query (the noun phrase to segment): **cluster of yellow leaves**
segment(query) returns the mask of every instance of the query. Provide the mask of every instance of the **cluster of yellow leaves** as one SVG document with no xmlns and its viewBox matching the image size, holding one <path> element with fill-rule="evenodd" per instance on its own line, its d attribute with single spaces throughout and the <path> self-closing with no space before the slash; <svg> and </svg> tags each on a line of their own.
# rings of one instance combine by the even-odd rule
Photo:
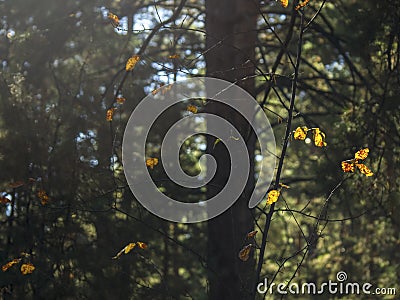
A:
<svg viewBox="0 0 400 300">
<path fill-rule="evenodd" d="M 162 96 L 163 95 L 167 93 L 165 92 L 167 92 L 172 88 L 172 84 L 166 85 L 162 83 L 159 87 L 152 91 L 152 95 L 155 95 L 161 91 Z"/>
<path fill-rule="evenodd" d="M 107 16 L 111 23 L 113 27 L 118 27 L 120 23 L 120 21 L 117 15 L 113 14 L 114 13 L 109 12 Z"/>
<path fill-rule="evenodd" d="M 133 70 L 137 63 L 140 59 L 140 56 L 138 55 L 134 55 L 128 59 L 125 66 L 125 70 L 128 72 Z"/>
<path fill-rule="evenodd" d="M 146 160 L 146 166 L 151 168 L 151 169 L 158 164 L 158 158 L 149 158 L 147 159 Z"/>
<path fill-rule="evenodd" d="M 320 130 L 320 128 L 308 128 L 305 126 L 301 126 L 303 127 L 297 127 L 295 131 L 294 132 L 293 136 L 295 140 L 305 140 L 307 135 L 308 131 L 312 131 L 313 133 L 313 137 L 315 146 L 320 147 L 324 147 L 328 145 L 325 141 L 326 137 L 325 133 Z"/>
<path fill-rule="evenodd" d="M 32 274 L 35 269 L 34 265 L 31 263 L 25 263 L 20 266 L 20 271 L 23 275 Z M 16 258 L 2 266 L 2 271 L 4 272 L 6 271 L 13 266 L 19 263 L 22 259 L 23 258 Z"/>
<path fill-rule="evenodd" d="M 365 165 L 361 163 L 358 161 L 363 160 L 367 158 L 369 153 L 369 148 L 365 148 L 360 150 L 355 153 L 354 158 L 349 160 L 343 161 L 341 163 L 342 170 L 345 172 L 354 172 L 356 166 L 360 171 L 360 172 L 368 177 L 373 176 L 373 172 Z"/>
<path fill-rule="evenodd" d="M 41 200 L 41 204 L 44 205 L 48 204 L 49 198 L 45 190 L 41 189 L 40 189 L 37 194 L 38 198 Z"/>
<path fill-rule="evenodd" d="M 107 110 L 106 115 L 106 121 L 111 122 L 113 119 L 114 111 L 117 109 L 115 108 L 111 108 Z"/>
<path fill-rule="evenodd" d="M 143 242 L 138 242 L 134 243 L 130 243 L 127 245 L 113 257 L 111 258 L 113 259 L 117 259 L 123 254 L 127 254 L 133 249 L 137 246 L 141 249 L 145 249 L 147 248 L 147 244 Z"/>
<path fill-rule="evenodd" d="M 310 0 L 306 0 L 298 4 L 295 8 L 295 10 L 298 10 L 307 5 Z"/>
<path fill-rule="evenodd" d="M 194 113 L 192 114 L 196 114 L 198 112 L 198 108 L 196 106 L 192 105 L 188 105 L 186 109 L 188 111 Z"/>
<path fill-rule="evenodd" d="M 288 6 L 288 0 L 280 0 L 281 5 L 285 8 Z"/>
<path fill-rule="evenodd" d="M 250 256 L 251 250 L 253 248 L 253 244 L 249 244 L 245 246 L 240 250 L 239 255 L 238 255 L 240 260 L 244 261 L 244 262 L 248 260 Z"/>
</svg>

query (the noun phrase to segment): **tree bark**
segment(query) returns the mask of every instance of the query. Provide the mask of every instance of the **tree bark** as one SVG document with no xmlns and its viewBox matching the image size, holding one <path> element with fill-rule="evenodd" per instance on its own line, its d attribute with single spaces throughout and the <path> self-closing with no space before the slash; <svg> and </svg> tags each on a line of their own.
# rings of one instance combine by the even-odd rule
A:
<svg viewBox="0 0 400 300">
<path fill-rule="evenodd" d="M 244 192 L 232 207 L 222 214 L 208 222 L 208 256 L 209 278 L 209 299 L 221 300 L 226 299 L 250 299 L 252 286 L 254 278 L 254 260 L 252 256 L 247 262 L 241 261 L 238 256 L 239 251 L 246 245 L 245 240 L 246 234 L 254 228 L 251 211 L 248 207 L 248 201 L 254 186 L 254 161 L 255 139 L 254 134 L 249 135 L 249 125 L 240 115 L 221 103 L 210 101 L 207 106 L 207 112 L 219 115 L 233 124 L 238 130 L 247 143 L 250 159 L 250 171 L 247 184 Z M 255 95 L 255 82 L 253 77 L 245 78 L 254 75 L 255 69 L 254 64 L 255 56 L 257 9 L 255 2 L 244 0 L 206 0 L 206 30 L 207 34 L 206 43 L 207 52 L 206 57 L 207 77 L 214 77 L 237 83 L 251 94 Z M 215 146 L 215 137 L 208 136 L 207 141 L 207 152 L 213 155 L 219 165 L 215 176 L 208 186 L 207 192 L 208 200 L 220 191 L 229 177 L 230 165 L 230 157 L 225 147 L 220 143 Z"/>
</svg>

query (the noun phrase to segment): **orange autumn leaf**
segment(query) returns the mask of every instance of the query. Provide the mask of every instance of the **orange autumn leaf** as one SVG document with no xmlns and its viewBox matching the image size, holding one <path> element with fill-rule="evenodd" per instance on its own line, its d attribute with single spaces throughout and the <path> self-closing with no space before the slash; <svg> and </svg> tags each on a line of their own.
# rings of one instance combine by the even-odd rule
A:
<svg viewBox="0 0 400 300">
<path fill-rule="evenodd" d="M 151 168 L 151 169 L 158 164 L 158 158 L 149 158 L 147 159 L 146 160 L 146 166 Z"/>
<path fill-rule="evenodd" d="M 368 157 L 369 152 L 369 148 L 365 148 L 360 150 L 355 153 L 355 159 L 358 160 L 363 160 Z"/>
<path fill-rule="evenodd" d="M 35 269 L 34 265 L 30 263 L 25 263 L 27 264 L 22 264 L 20 270 L 23 275 L 31 274 Z"/>
<path fill-rule="evenodd" d="M 280 0 L 281 5 L 285 8 L 288 6 L 288 0 Z"/>
<path fill-rule="evenodd" d="M 245 246 L 240 250 L 238 257 L 239 255 L 240 260 L 245 261 L 247 261 L 249 259 L 252 246 L 254 245 L 251 244 L 249 244 Z"/>
<path fill-rule="evenodd" d="M 130 71 L 134 69 L 135 66 L 140 59 L 140 56 L 138 55 L 134 55 L 128 59 L 126 63 L 125 69 L 126 71 Z"/>
<path fill-rule="evenodd" d="M 346 161 L 342 161 L 341 166 L 342 166 L 342 170 L 345 172 L 354 172 L 354 163 Z"/>
<path fill-rule="evenodd" d="M 116 109 L 117 108 L 111 108 L 107 110 L 106 115 L 106 121 L 111 122 L 113 120 L 113 116 L 114 112 Z"/>
<path fill-rule="evenodd" d="M 172 54 L 174 55 L 169 55 L 169 59 L 175 59 L 179 58 L 179 55 L 177 54 Z"/>
<path fill-rule="evenodd" d="M 6 271 L 14 265 L 19 263 L 21 260 L 21 258 L 16 258 L 2 266 L 2 271 L 4 272 Z"/>
<path fill-rule="evenodd" d="M 253 231 L 252 231 L 247 234 L 247 238 L 251 238 L 255 237 L 255 236 L 258 232 L 259 231 L 255 230 Z"/>
<path fill-rule="evenodd" d="M 186 109 L 188 111 L 194 113 L 192 114 L 196 114 L 198 110 L 198 108 L 196 106 L 192 105 L 188 105 Z"/>
<path fill-rule="evenodd" d="M 48 204 L 49 198 L 45 190 L 41 189 L 40 189 L 37 194 L 38 198 L 41 200 L 41 204 L 44 205 Z"/>
<path fill-rule="evenodd" d="M 324 133 L 318 128 L 314 128 L 313 130 L 314 138 L 314 142 L 315 146 L 319 147 L 323 147 L 328 145 L 327 144 L 325 141 L 325 137 L 326 137 L 325 133 Z"/>
<path fill-rule="evenodd" d="M 294 132 L 294 136 L 293 136 L 295 140 L 305 140 L 308 129 L 306 126 L 302 126 L 304 127 L 297 127 L 295 131 Z"/>
<path fill-rule="evenodd" d="M 298 10 L 307 5 L 310 0 L 306 0 L 298 4 L 295 8 L 295 10 Z"/>
<path fill-rule="evenodd" d="M 373 176 L 373 172 L 365 165 L 363 164 L 359 164 L 355 163 L 356 167 L 360 170 L 360 172 L 368 177 Z"/>
<path fill-rule="evenodd" d="M 148 247 L 146 243 L 142 242 L 137 242 L 138 247 L 142 249 L 147 249 L 147 247 Z"/>
<path fill-rule="evenodd" d="M 120 22 L 120 21 L 117 15 L 114 14 L 110 12 L 107 15 L 107 17 L 110 21 L 113 26 L 114 27 L 118 27 Z"/>
<path fill-rule="evenodd" d="M 280 191 L 276 190 L 271 190 L 270 192 L 269 190 L 267 201 L 266 203 L 269 205 L 277 201 L 280 195 Z"/>
</svg>

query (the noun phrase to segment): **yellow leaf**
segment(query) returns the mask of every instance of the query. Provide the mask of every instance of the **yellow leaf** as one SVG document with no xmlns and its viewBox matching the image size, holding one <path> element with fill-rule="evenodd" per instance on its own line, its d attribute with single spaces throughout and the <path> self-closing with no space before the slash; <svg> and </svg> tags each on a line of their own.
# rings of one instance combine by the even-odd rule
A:
<svg viewBox="0 0 400 300">
<path fill-rule="evenodd" d="M 241 249 L 238 256 L 239 256 L 240 260 L 245 261 L 247 261 L 249 258 L 252 246 L 254 245 L 251 244 L 249 244 L 247 245 Z"/>
<path fill-rule="evenodd" d="M 358 160 L 363 160 L 368 157 L 369 152 L 369 148 L 365 148 L 360 150 L 355 153 L 355 159 Z"/>
<path fill-rule="evenodd" d="M 118 16 L 117 16 L 114 14 L 110 12 L 109 12 L 107 16 L 111 23 L 114 27 L 118 27 L 120 22 Z"/>
<path fill-rule="evenodd" d="M 280 0 L 281 5 L 285 8 L 288 6 L 288 0 Z"/>
<path fill-rule="evenodd" d="M 35 269 L 34 265 L 30 263 L 25 263 L 27 264 L 22 264 L 20 270 L 23 275 L 31 274 Z"/>
<path fill-rule="evenodd" d="M 357 168 L 361 171 L 360 172 L 368 177 L 371 176 L 373 176 L 373 173 L 366 165 L 362 164 L 358 164 L 356 163 Z"/>
<path fill-rule="evenodd" d="M 192 105 L 188 105 L 186 109 L 188 111 L 194 113 L 192 114 L 196 114 L 198 110 L 198 108 L 196 106 Z"/>
<path fill-rule="evenodd" d="M 116 100 L 117 103 L 120 104 L 125 104 L 123 103 L 127 100 L 123 97 L 117 97 Z"/>
<path fill-rule="evenodd" d="M 342 170 L 345 172 L 354 172 L 354 163 L 350 161 L 351 162 L 347 161 L 343 161 L 341 162 Z"/>
<path fill-rule="evenodd" d="M 279 184 L 282 188 L 286 188 L 288 189 L 291 187 L 287 185 L 282 183 L 279 183 Z"/>
<path fill-rule="evenodd" d="M 146 166 L 150 167 L 151 169 L 158 164 L 158 158 L 149 158 L 147 159 L 146 160 Z"/>
<path fill-rule="evenodd" d="M 140 56 L 136 55 L 134 55 L 128 59 L 126 63 L 125 69 L 127 70 L 125 71 L 130 71 L 134 69 L 135 66 L 140 59 Z"/>
<path fill-rule="evenodd" d="M 298 10 L 307 5 L 310 0 L 306 0 L 298 4 L 295 8 L 295 10 Z"/>
<path fill-rule="evenodd" d="M 327 144 L 325 141 L 325 133 L 323 133 L 319 128 L 315 128 L 313 129 L 314 137 L 314 142 L 315 146 L 319 147 L 323 147 L 328 145 Z"/>
<path fill-rule="evenodd" d="M 259 231 L 255 230 L 253 231 L 252 231 L 247 234 L 247 238 L 251 238 L 255 237 L 255 236 L 258 232 Z"/>
<path fill-rule="evenodd" d="M 117 108 L 111 108 L 107 110 L 106 115 L 106 121 L 111 122 L 113 120 L 113 116 L 114 112 L 116 109 Z"/>
<path fill-rule="evenodd" d="M 123 249 L 125 254 L 128 254 L 136 245 L 136 243 L 130 243 Z"/>
<path fill-rule="evenodd" d="M 175 59 L 179 58 L 179 55 L 177 54 L 172 54 L 174 55 L 169 55 L 169 59 Z"/>
<path fill-rule="evenodd" d="M 2 266 L 2 271 L 4 272 L 8 270 L 8 269 L 14 265 L 19 263 L 21 260 L 21 258 L 16 258 Z"/>
<path fill-rule="evenodd" d="M 143 242 L 137 242 L 138 247 L 142 249 L 146 249 L 147 248 L 147 244 Z"/>
<path fill-rule="evenodd" d="M 277 201 L 280 195 L 280 191 L 276 190 L 272 190 L 270 191 L 269 191 L 267 200 L 267 204 L 269 205 Z"/>
<path fill-rule="evenodd" d="M 297 140 L 305 140 L 308 129 L 306 126 L 302 126 L 304 127 L 297 127 L 294 133 L 294 139 Z"/>
</svg>

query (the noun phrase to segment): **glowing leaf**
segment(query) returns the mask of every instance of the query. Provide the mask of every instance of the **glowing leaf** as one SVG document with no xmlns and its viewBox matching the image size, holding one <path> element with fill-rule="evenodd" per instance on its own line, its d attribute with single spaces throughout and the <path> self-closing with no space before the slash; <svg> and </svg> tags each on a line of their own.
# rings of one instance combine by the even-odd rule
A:
<svg viewBox="0 0 400 300">
<path fill-rule="evenodd" d="M 114 14 L 110 12 L 109 12 L 107 16 L 111 23 L 114 27 L 118 27 L 120 22 L 118 16 L 117 16 Z"/>
<path fill-rule="evenodd" d="M 169 55 L 169 59 L 175 59 L 179 58 L 179 55 L 177 54 L 172 54 L 174 55 Z"/>
<path fill-rule="evenodd" d="M 315 146 L 319 147 L 323 147 L 328 145 L 327 144 L 325 141 L 325 133 L 323 133 L 319 128 L 315 128 L 313 129 L 314 137 L 314 142 Z"/>
<path fill-rule="evenodd" d="M 192 105 L 188 105 L 186 109 L 188 111 L 194 113 L 192 114 L 196 114 L 198 110 L 198 108 L 196 106 Z"/>
<path fill-rule="evenodd" d="M 256 235 L 258 231 L 257 230 L 253 230 L 255 231 L 252 231 L 247 234 L 247 238 L 252 238 L 256 236 L 254 235 Z"/>
<path fill-rule="evenodd" d="M 252 246 L 254 245 L 251 244 L 249 244 L 247 245 L 241 249 L 238 256 L 239 256 L 240 260 L 245 261 L 247 261 L 249 258 Z"/>
<path fill-rule="evenodd" d="M 35 269 L 34 265 L 30 263 L 25 263 L 27 264 L 22 264 L 20 270 L 23 275 L 31 274 Z"/>
<path fill-rule="evenodd" d="M 151 169 L 158 164 L 158 158 L 149 158 L 147 159 L 146 160 L 146 166 L 150 167 Z"/>
<path fill-rule="evenodd" d="M 127 100 L 123 97 L 117 97 L 116 100 L 117 103 L 120 104 L 125 104 L 123 103 Z"/>
<path fill-rule="evenodd" d="M 368 157 L 369 152 L 369 148 L 365 148 L 360 150 L 355 153 L 355 159 L 358 160 L 363 160 Z"/>
<path fill-rule="evenodd" d="M 44 205 L 48 204 L 49 198 L 45 190 L 41 189 L 40 189 L 37 194 L 39 199 L 41 200 L 41 204 Z"/>
<path fill-rule="evenodd" d="M 302 126 L 304 127 L 297 127 L 294 133 L 294 139 L 297 140 L 305 140 L 308 129 L 306 126 Z"/>
<path fill-rule="evenodd" d="M 288 6 L 288 0 L 280 0 L 281 5 L 285 8 Z"/>
<path fill-rule="evenodd" d="M 138 247 L 142 249 L 146 249 L 147 248 L 147 244 L 143 242 L 137 242 Z"/>
<path fill-rule="evenodd" d="M 125 71 L 130 71 L 134 69 L 135 66 L 140 59 L 140 56 L 136 55 L 134 55 L 128 59 L 126 63 L 125 69 L 127 70 Z"/>
<path fill-rule="evenodd" d="M 354 164 L 353 162 L 343 161 L 342 160 L 341 167 L 342 165 L 342 170 L 345 172 L 354 172 Z"/>
<path fill-rule="evenodd" d="M 117 253 L 112 259 L 117 259 L 123 254 L 127 254 L 133 249 L 137 246 L 142 249 L 146 249 L 148 245 L 142 242 L 138 242 L 136 243 L 130 243 Z"/>
<path fill-rule="evenodd" d="M 117 108 L 111 108 L 107 110 L 106 115 L 106 121 L 111 122 L 113 120 L 113 116 L 114 112 L 116 109 Z"/>
<path fill-rule="evenodd" d="M 280 195 L 280 191 L 276 190 L 272 190 L 270 191 L 269 191 L 267 200 L 267 204 L 269 205 L 277 201 Z"/>
<path fill-rule="evenodd" d="M 295 10 L 298 10 L 307 5 L 310 0 L 306 0 L 298 4 L 295 8 Z"/>
<path fill-rule="evenodd" d="M 0 203 L 3 204 L 9 203 L 12 201 L 6 197 L 0 196 Z"/>
<path fill-rule="evenodd" d="M 373 176 L 373 173 L 366 165 L 362 164 L 358 164 L 356 163 L 357 168 L 361 171 L 360 172 L 368 177 L 371 176 Z"/>
<path fill-rule="evenodd" d="M 8 269 L 14 265 L 19 263 L 21 260 L 21 258 L 16 258 L 2 266 L 2 271 L 4 272 L 8 270 Z"/>
<path fill-rule="evenodd" d="M 136 243 L 130 243 L 123 249 L 125 254 L 128 254 L 136 245 Z"/>
</svg>

